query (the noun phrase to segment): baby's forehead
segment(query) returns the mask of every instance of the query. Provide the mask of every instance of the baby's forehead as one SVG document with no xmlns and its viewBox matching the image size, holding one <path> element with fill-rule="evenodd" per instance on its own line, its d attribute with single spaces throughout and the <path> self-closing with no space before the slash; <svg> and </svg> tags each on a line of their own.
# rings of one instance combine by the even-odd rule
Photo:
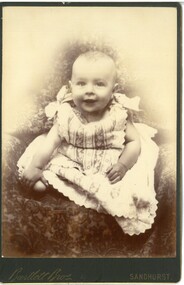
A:
<svg viewBox="0 0 184 285">
<path fill-rule="evenodd" d="M 80 72 L 82 70 L 87 70 L 91 69 L 95 70 L 100 71 L 100 70 L 109 71 L 109 73 L 116 73 L 116 69 L 114 61 L 109 57 L 101 57 L 95 58 L 90 57 L 90 58 L 84 56 L 80 56 L 82 57 L 77 58 L 73 65 L 72 72 L 72 74 Z"/>
</svg>

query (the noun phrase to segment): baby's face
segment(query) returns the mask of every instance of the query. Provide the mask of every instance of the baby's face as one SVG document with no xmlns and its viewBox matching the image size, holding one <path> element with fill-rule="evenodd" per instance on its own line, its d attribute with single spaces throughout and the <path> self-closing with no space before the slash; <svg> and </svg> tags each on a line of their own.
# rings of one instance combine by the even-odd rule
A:
<svg viewBox="0 0 184 285">
<path fill-rule="evenodd" d="M 98 113 L 101 111 L 103 111 L 109 102 L 112 96 L 112 93 L 115 83 L 116 70 L 113 61 L 102 58 L 95 61 L 90 60 L 86 58 L 80 58 L 76 60 L 73 66 L 72 78 L 71 79 L 71 85 L 74 104 L 79 108 L 81 112 L 86 113 Z"/>
</svg>

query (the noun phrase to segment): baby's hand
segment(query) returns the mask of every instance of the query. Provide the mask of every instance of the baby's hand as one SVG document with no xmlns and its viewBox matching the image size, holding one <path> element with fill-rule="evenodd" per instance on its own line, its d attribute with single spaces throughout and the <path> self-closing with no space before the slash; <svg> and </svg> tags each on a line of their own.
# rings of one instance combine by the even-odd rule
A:
<svg viewBox="0 0 184 285">
<path fill-rule="evenodd" d="M 109 179 L 111 184 L 114 184 L 121 180 L 122 180 L 122 179 L 126 173 L 127 169 L 125 165 L 124 166 L 121 162 L 117 162 L 117 163 L 108 168 L 106 172 L 108 179 Z"/>
<path fill-rule="evenodd" d="M 32 167 L 31 165 L 27 167 L 23 172 L 20 178 L 21 182 L 27 186 L 28 188 L 32 188 L 37 181 L 40 180 L 47 186 L 48 185 L 47 181 L 44 177 L 42 173 L 44 171 L 41 169 L 36 167 Z"/>
</svg>

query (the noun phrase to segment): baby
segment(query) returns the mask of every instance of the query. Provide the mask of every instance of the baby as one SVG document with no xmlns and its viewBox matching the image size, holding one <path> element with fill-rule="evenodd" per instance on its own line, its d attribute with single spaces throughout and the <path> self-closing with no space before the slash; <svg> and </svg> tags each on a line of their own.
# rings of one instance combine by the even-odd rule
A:
<svg viewBox="0 0 184 285">
<path fill-rule="evenodd" d="M 116 85 L 116 67 L 112 58 L 102 52 L 90 51 L 79 56 L 73 63 L 71 81 L 69 81 L 69 88 L 63 87 L 57 97 L 55 120 L 52 128 L 46 136 L 38 138 L 30 144 L 20 159 L 18 164 L 21 182 L 27 187 L 39 191 L 44 191 L 49 184 L 68 197 L 78 205 L 109 213 L 115 218 L 126 234 L 139 234 L 150 228 L 154 220 L 157 207 L 154 188 L 154 169 L 159 149 L 151 139 L 155 132 L 152 128 L 142 124 L 133 124 L 129 119 L 127 113 L 128 109 L 138 110 L 138 97 L 130 99 L 123 94 L 115 93 Z"/>
</svg>

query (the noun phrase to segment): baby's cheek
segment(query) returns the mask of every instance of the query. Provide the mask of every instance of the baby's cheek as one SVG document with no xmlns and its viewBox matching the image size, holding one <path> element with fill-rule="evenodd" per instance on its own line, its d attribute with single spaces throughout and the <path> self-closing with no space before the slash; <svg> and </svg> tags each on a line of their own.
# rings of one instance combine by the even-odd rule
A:
<svg viewBox="0 0 184 285">
<path fill-rule="evenodd" d="M 83 95 L 75 95 L 74 97 L 73 95 L 73 100 L 76 105 L 80 105 L 81 104 L 83 99 Z"/>
</svg>

